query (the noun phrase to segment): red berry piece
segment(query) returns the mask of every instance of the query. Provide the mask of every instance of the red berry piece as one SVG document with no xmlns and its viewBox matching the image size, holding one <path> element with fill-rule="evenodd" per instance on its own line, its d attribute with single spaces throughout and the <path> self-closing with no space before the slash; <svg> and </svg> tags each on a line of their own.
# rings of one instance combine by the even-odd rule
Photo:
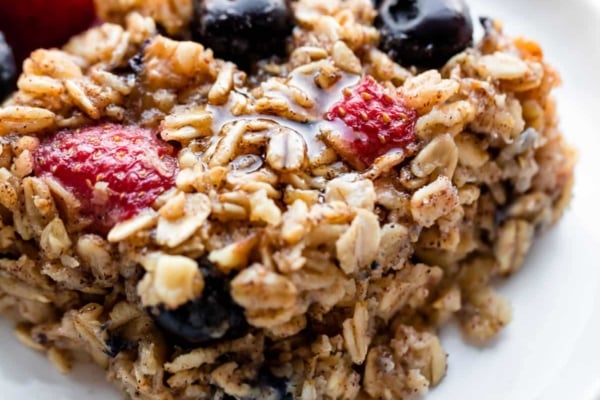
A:
<svg viewBox="0 0 600 400">
<path fill-rule="evenodd" d="M 357 86 L 344 89 L 344 98 L 333 106 L 324 117 L 329 121 L 339 121 L 343 123 L 342 129 L 334 129 L 327 136 L 328 142 L 351 164 L 358 169 L 363 169 L 368 167 L 379 157 L 395 149 L 402 149 L 415 140 L 415 128 L 417 117 L 416 111 L 405 106 L 401 98 L 396 93 L 391 93 L 371 77 L 366 77 Z"/>
<path fill-rule="evenodd" d="M 105 234 L 117 223 L 136 215 L 143 209 L 149 207 L 159 195 L 174 186 L 175 177 L 178 167 L 174 147 L 158 139 L 153 131 L 138 127 L 108 124 L 108 125 L 89 127 L 74 131 L 61 131 L 42 142 L 35 154 L 35 175 L 39 177 L 49 177 L 54 179 L 67 189 L 81 202 L 80 216 L 91 220 L 90 229 L 95 232 Z"/>
<path fill-rule="evenodd" d="M 90 27 L 95 18 L 94 0 L 23 0 L 11 1 L 0 1 L 0 30 L 3 30 L 8 41 L 14 50 L 17 63 L 21 62 L 28 57 L 31 51 L 40 48 L 60 47 L 66 43 L 70 37 Z"/>
</svg>

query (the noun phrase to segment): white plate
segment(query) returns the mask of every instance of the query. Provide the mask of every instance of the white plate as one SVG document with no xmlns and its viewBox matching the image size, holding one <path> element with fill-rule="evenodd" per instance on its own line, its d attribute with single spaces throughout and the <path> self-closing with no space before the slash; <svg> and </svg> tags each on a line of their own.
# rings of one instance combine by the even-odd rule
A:
<svg viewBox="0 0 600 400">
<path fill-rule="evenodd" d="M 597 294 L 600 284 L 600 265 L 598 254 L 600 247 L 600 127 L 597 121 L 600 116 L 600 0 L 505 0 L 501 1 L 471 0 L 473 14 L 502 18 L 508 32 L 535 38 L 541 42 L 548 58 L 562 73 L 564 85 L 558 93 L 562 125 L 567 136 L 580 150 L 575 197 L 571 208 L 560 225 L 536 243 L 523 271 L 500 286 L 500 291 L 512 300 L 515 320 L 494 342 L 483 348 L 470 347 L 463 342 L 455 327 L 450 327 L 443 332 L 443 342 L 450 355 L 448 377 L 426 399 L 431 400 L 571 400 L 600 400 L 600 298 Z M 120 399 L 120 395 L 106 384 L 101 372 L 90 366 L 78 366 L 72 375 L 64 377 L 57 373 L 43 357 L 20 346 L 11 334 L 9 323 L 0 322 L 0 399 L 11 400 L 32 397 L 39 400 L 70 400 L 84 398 L 90 400 Z"/>
</svg>

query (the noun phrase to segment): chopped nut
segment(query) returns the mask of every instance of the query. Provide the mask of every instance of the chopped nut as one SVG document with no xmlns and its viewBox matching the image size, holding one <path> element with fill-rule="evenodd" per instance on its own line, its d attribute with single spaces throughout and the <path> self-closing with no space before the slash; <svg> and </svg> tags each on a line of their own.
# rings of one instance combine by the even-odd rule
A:
<svg viewBox="0 0 600 400">
<path fill-rule="evenodd" d="M 248 260 L 251 252 L 255 247 L 257 240 L 257 236 L 252 236 L 237 242 L 235 242 L 221 249 L 211 251 L 208 257 L 209 260 L 217 265 L 223 272 L 228 273 L 234 269 L 239 269 L 243 268 L 248 264 Z"/>
<path fill-rule="evenodd" d="M 266 190 L 260 190 L 250 195 L 250 204 L 251 210 L 250 221 L 263 221 L 271 225 L 278 225 L 281 221 L 282 216 L 281 211 L 274 201 L 268 198 Z"/>
<path fill-rule="evenodd" d="M 293 283 L 283 276 L 269 271 L 263 266 L 259 264 L 254 264 L 237 275 L 232 282 L 232 296 L 237 303 L 248 309 L 269 309 L 288 308 L 294 306 L 297 300 L 297 291 Z"/>
<path fill-rule="evenodd" d="M 174 309 L 183 304 L 200 296 L 202 292 L 204 284 L 204 280 L 196 262 L 188 257 L 180 256 L 174 256 L 163 254 L 152 254 L 146 258 L 144 265 L 149 272 L 138 286 L 138 291 L 143 300 L 144 304 L 151 305 L 163 304 L 168 307 Z"/>
<path fill-rule="evenodd" d="M 283 216 L 283 223 L 281 233 L 282 238 L 289 244 L 294 244 L 300 241 L 310 226 L 308 215 L 308 206 L 301 200 L 296 200 L 288 209 L 288 210 Z"/>
<path fill-rule="evenodd" d="M 349 174 L 342 177 L 336 178 L 328 182 L 325 193 L 325 199 L 327 202 L 338 201 L 343 201 L 351 207 L 360 208 L 370 211 L 374 210 L 375 200 L 375 191 L 372 180 L 366 179 L 360 179 L 356 176 Z"/>
<path fill-rule="evenodd" d="M 287 172 L 300 170 L 304 166 L 307 151 L 305 141 L 299 133 L 288 128 L 281 127 L 272 131 L 266 153 L 266 160 L 272 168 L 278 171 Z"/>
</svg>

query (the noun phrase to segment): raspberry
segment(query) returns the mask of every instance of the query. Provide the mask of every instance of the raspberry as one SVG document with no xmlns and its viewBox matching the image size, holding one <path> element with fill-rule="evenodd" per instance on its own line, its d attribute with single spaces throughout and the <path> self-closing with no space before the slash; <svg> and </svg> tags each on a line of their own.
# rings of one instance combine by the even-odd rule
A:
<svg viewBox="0 0 600 400">
<path fill-rule="evenodd" d="M 115 224 L 138 214 L 140 210 L 150 206 L 159 195 L 174 186 L 175 175 L 178 168 L 174 147 L 159 140 L 151 130 L 138 127 L 109 124 L 90 127 L 74 131 L 61 131 L 43 141 L 34 154 L 35 162 L 34 170 L 36 176 L 53 178 L 74 195 L 82 203 L 78 213 L 91 222 L 89 230 L 105 235 Z"/>
<path fill-rule="evenodd" d="M 376 158 L 394 149 L 402 149 L 415 140 L 416 111 L 405 106 L 401 98 L 395 95 L 391 94 L 371 77 L 366 77 L 356 87 L 344 89 L 344 98 L 333 106 L 325 115 L 325 119 L 329 121 L 341 120 L 347 129 L 335 130 L 327 138 L 331 145 L 351 164 L 358 169 L 363 169 L 371 165 Z"/>
<path fill-rule="evenodd" d="M 10 1 L 0 1 L 0 27 L 4 32 L 8 41 L 13 47 L 18 64 L 28 57 L 29 53 L 38 48 L 61 47 L 72 36 L 90 27 L 95 18 L 94 0 L 62 0 L 58 1 L 44 0 L 26 0 Z"/>
</svg>

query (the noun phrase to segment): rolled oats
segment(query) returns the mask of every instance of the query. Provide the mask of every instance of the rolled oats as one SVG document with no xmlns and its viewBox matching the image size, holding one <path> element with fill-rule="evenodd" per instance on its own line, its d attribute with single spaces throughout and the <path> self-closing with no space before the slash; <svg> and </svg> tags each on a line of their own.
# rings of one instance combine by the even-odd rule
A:
<svg viewBox="0 0 600 400">
<path fill-rule="evenodd" d="M 561 137 L 551 91 L 560 81 L 535 42 L 505 37 L 499 24 L 492 24 L 482 42 L 453 57 L 442 69 L 422 71 L 404 68 L 379 49 L 380 34 L 373 26 L 376 14 L 371 0 L 299 0 L 293 3 L 296 27 L 288 43 L 289 58 L 263 60 L 244 72 L 234 63 L 220 59 L 200 43 L 171 39 L 158 33 L 190 39 L 193 5 L 191 0 L 97 0 L 97 13 L 107 21 L 70 40 L 62 49 L 34 51 L 24 63 L 17 91 L 0 108 L 0 310 L 18 320 L 16 335 L 27 346 L 44 353 L 62 371 L 69 370 L 71 355 L 84 353 L 108 371 L 108 375 L 132 400 L 245 398 L 344 399 L 414 399 L 442 380 L 447 368 L 447 356 L 434 332 L 455 316 L 466 337 L 479 343 L 495 336 L 511 319 L 510 305 L 490 288 L 496 278 L 515 274 L 522 267 L 535 235 L 559 219 L 571 198 L 575 152 Z M 178 169 L 171 189 L 159 194 L 153 203 L 104 232 L 90 232 L 90 221 L 80 215 L 87 202 L 56 177 L 36 175 L 36 150 L 59 129 L 71 131 L 106 123 L 142 126 L 172 146 Z M 418 115 L 407 145 L 379 156 L 359 171 L 347 161 L 357 155 L 345 143 L 361 136 L 353 129 L 344 130 L 339 119 L 323 121 L 330 108 L 363 76 L 370 74 L 387 93 Z M 88 181 L 96 201 L 106 200 L 112 189 L 101 179 Z"/>
<path fill-rule="evenodd" d="M 284 128 L 280 128 L 271 131 L 269 142 L 266 152 L 266 162 L 275 170 L 281 172 L 290 172 L 299 170 L 305 165 L 306 151 L 306 143 L 302 136 L 293 130 Z"/>
<path fill-rule="evenodd" d="M 53 112 L 43 108 L 23 106 L 8 106 L 0 109 L 0 135 L 4 136 L 11 133 L 26 134 L 40 131 L 53 126 L 55 122 L 55 115 Z"/>
<path fill-rule="evenodd" d="M 194 233 L 197 230 L 204 224 L 211 212 L 211 202 L 207 195 L 200 193 L 186 195 L 181 211 L 182 215 L 175 218 L 169 218 L 161 215 L 158 219 L 156 230 L 156 242 L 161 245 L 169 247 L 175 247 L 180 245 L 190 238 Z M 168 204 L 162 208 L 168 207 Z"/>
<path fill-rule="evenodd" d="M 332 55 L 335 65 L 343 70 L 351 73 L 358 74 L 362 71 L 362 68 L 360 60 L 348 46 L 342 41 L 337 41 L 333 46 L 332 51 Z"/>
<path fill-rule="evenodd" d="M 345 344 L 348 351 L 353 362 L 360 365 L 365 361 L 370 343 L 371 339 L 369 335 L 369 318 L 368 311 L 365 304 L 357 303 L 355 309 L 353 318 L 343 322 L 343 335 L 345 340 Z"/>
<path fill-rule="evenodd" d="M 459 205 L 459 201 L 458 192 L 449 179 L 444 176 L 439 176 L 436 180 L 416 191 L 413 195 L 410 203 L 412 215 L 416 222 L 425 227 L 430 227 L 440 218 L 449 213 Z"/>
<path fill-rule="evenodd" d="M 377 216 L 371 212 L 359 209 L 349 228 L 336 242 L 337 257 L 339 261 L 341 269 L 347 274 L 353 274 L 366 267 L 375 260 L 381 239 L 380 228 Z"/>
<path fill-rule="evenodd" d="M 438 170 L 441 175 L 451 178 L 454 174 L 455 169 L 458 162 L 459 155 L 459 151 L 454 141 L 450 135 L 445 134 L 434 138 L 414 159 L 411 163 L 411 170 L 414 175 L 420 178 L 423 178 Z"/>
<path fill-rule="evenodd" d="M 529 223 L 522 220 L 512 219 L 505 222 L 499 229 L 495 250 L 495 254 L 499 264 L 499 272 L 502 274 L 511 274 L 520 269 L 531 246 L 534 234 L 534 227 Z"/>
</svg>

